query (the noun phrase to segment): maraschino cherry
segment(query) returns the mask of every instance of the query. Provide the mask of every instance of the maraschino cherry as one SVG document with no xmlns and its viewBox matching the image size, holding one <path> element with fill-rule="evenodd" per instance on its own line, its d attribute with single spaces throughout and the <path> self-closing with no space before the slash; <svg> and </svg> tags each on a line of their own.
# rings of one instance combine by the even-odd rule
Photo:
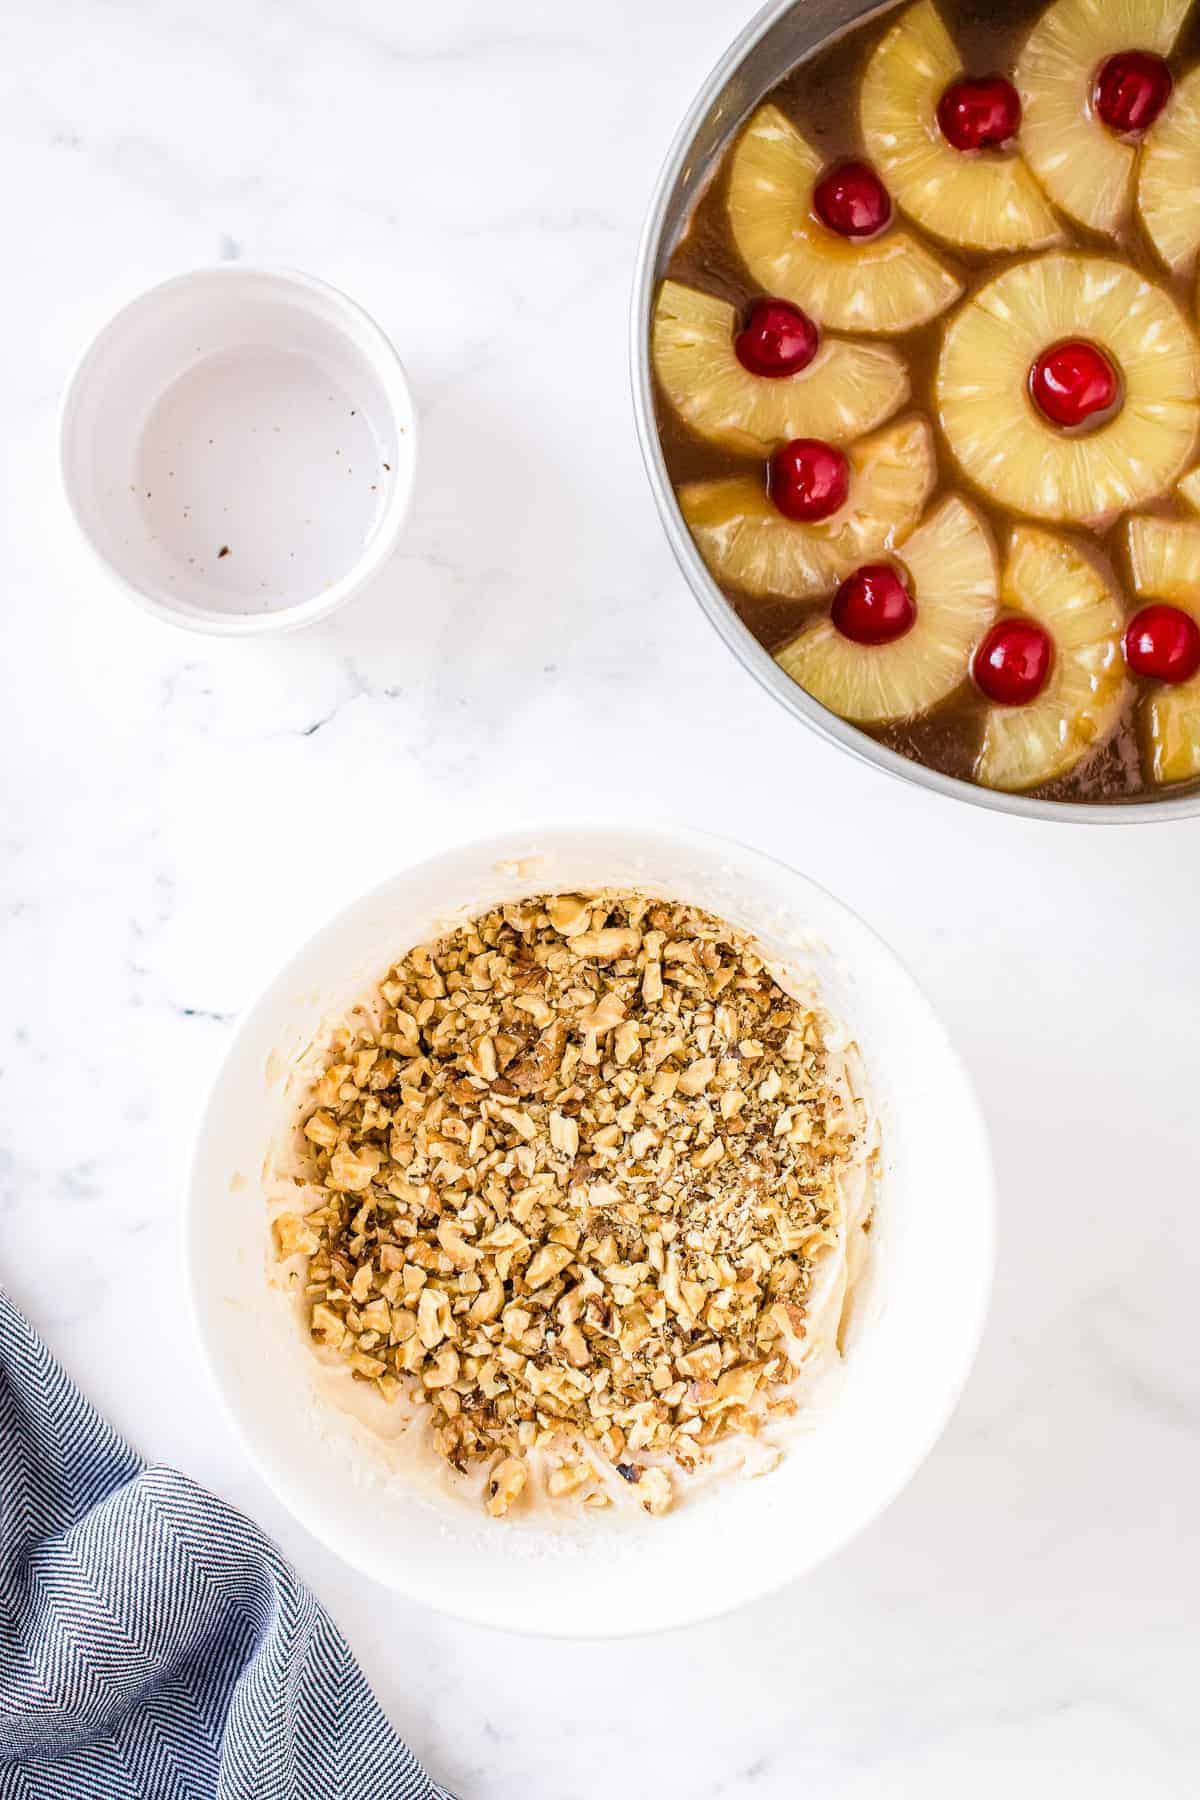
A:
<svg viewBox="0 0 1200 1800">
<path fill-rule="evenodd" d="M 863 239 L 875 236 L 885 228 L 891 219 L 892 205 L 888 192 L 879 176 L 868 163 L 849 159 L 833 166 L 817 181 L 813 193 L 813 204 L 817 217 L 832 233 L 852 239 Z"/>
<path fill-rule="evenodd" d="M 1172 93 L 1173 81 L 1169 66 L 1161 56 L 1151 52 L 1131 50 L 1113 55 L 1104 61 L 1097 72 L 1093 94 L 1093 109 L 1105 125 L 1117 136 L 1136 136 L 1145 132 L 1159 117 Z"/>
<path fill-rule="evenodd" d="M 1045 629 L 1031 620 L 1007 619 L 993 626 L 976 651 L 972 671 L 976 683 L 986 697 L 996 704 L 1011 706 L 1027 704 L 1038 696 L 1048 680 L 1053 659 L 1053 644 Z"/>
<path fill-rule="evenodd" d="M 1021 121 L 1021 102 L 1016 89 L 1008 79 L 999 74 L 984 77 L 959 79 L 946 88 L 937 107 L 937 120 L 943 136 L 954 148 L 964 152 L 999 147 L 1010 142 L 1017 134 Z"/>
<path fill-rule="evenodd" d="M 735 336 L 735 352 L 742 365 L 753 374 L 771 378 L 788 376 L 804 369 L 813 361 L 819 347 L 820 335 L 815 322 L 799 308 L 782 299 L 765 298 L 757 300 L 749 311 L 744 328 Z"/>
<path fill-rule="evenodd" d="M 845 503 L 849 487 L 849 466 L 845 453 L 820 439 L 795 439 L 779 447 L 771 457 L 768 472 L 768 492 L 778 510 L 793 521 L 814 522 L 829 517 Z"/>
<path fill-rule="evenodd" d="M 1067 340 L 1050 347 L 1035 362 L 1030 372 L 1030 391 L 1035 403 L 1047 419 L 1063 428 L 1076 428 L 1111 410 L 1120 395 L 1120 378 L 1114 365 L 1098 345 L 1082 340 Z"/>
<path fill-rule="evenodd" d="M 856 644 L 874 647 L 890 644 L 905 635 L 916 621 L 917 608 L 913 598 L 897 570 L 890 563 L 865 564 L 840 585 L 832 605 L 832 622 L 841 634 Z"/>
<path fill-rule="evenodd" d="M 1187 681 L 1200 671 L 1200 626 L 1189 613 L 1168 604 L 1154 603 L 1138 612 L 1128 626 L 1124 638 L 1124 649 L 1127 664 L 1135 673 L 1172 685 Z"/>
</svg>

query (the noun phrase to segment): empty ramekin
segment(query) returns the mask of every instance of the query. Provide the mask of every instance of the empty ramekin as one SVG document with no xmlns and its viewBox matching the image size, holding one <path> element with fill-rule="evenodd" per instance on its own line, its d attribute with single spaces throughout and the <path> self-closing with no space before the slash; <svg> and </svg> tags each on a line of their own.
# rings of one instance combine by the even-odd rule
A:
<svg viewBox="0 0 1200 1800">
<path fill-rule="evenodd" d="M 324 617 L 362 588 L 393 550 L 410 503 L 415 462 L 415 416 L 405 372 L 387 336 L 356 304 L 332 287 L 306 275 L 228 264 L 180 276 L 141 294 L 112 319 L 86 352 L 65 395 L 60 438 L 61 473 L 68 502 L 92 552 L 127 594 L 159 619 L 197 631 L 238 636 L 290 629 Z"/>
</svg>

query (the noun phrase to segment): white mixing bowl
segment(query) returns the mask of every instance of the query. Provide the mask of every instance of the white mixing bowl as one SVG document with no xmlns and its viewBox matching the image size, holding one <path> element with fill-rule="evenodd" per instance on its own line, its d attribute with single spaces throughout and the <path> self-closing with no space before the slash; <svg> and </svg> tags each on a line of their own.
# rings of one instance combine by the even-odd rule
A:
<svg viewBox="0 0 1200 1800">
<path fill-rule="evenodd" d="M 381 1583 L 450 1613 L 498 1627 L 562 1636 L 620 1635 L 677 1626 L 724 1611 L 802 1575 L 871 1522 L 914 1473 L 945 1425 L 971 1364 L 985 1315 L 994 1259 L 993 1181 L 985 1129 L 968 1076 L 926 1000 L 889 948 L 841 904 L 800 874 L 740 845 L 685 831 L 646 832 L 612 827 L 521 833 L 448 852 L 401 873 L 348 907 L 298 952 L 243 1018 L 211 1095 L 195 1154 L 185 1232 L 191 1294 L 204 1351 L 248 1453 L 269 1485 L 319 1539 Z M 435 936 L 454 914 L 544 892 L 608 886 L 626 886 L 698 903 L 754 934 L 772 959 L 816 970 L 829 1008 L 855 1032 L 883 1127 L 884 1178 L 873 1244 L 875 1267 L 836 1403 L 766 1479 L 721 1484 L 664 1518 L 598 1516 L 566 1534 L 517 1516 L 502 1522 L 422 1496 L 395 1478 L 362 1429 L 316 1395 L 317 1366 L 284 1300 L 267 1286 L 267 1217 L 260 1178 L 265 1155 L 285 1116 L 285 1073 L 327 1014 L 350 1003 L 412 945 Z"/>
</svg>

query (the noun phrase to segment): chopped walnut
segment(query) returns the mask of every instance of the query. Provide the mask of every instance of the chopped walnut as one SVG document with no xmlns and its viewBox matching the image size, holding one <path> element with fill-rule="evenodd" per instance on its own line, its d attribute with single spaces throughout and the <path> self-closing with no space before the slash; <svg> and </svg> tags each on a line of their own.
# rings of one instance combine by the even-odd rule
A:
<svg viewBox="0 0 1200 1800">
<path fill-rule="evenodd" d="M 658 1466 L 645 1469 L 638 1484 L 638 1499 L 644 1510 L 657 1517 L 669 1510 L 673 1498 L 670 1478 L 664 1469 Z"/>
<path fill-rule="evenodd" d="M 298 1254 L 309 1254 L 318 1248 L 319 1239 L 316 1233 L 305 1220 L 295 1215 L 285 1214 L 275 1218 L 274 1226 L 277 1254 L 281 1261 Z"/>
<path fill-rule="evenodd" d="M 488 1482 L 488 1495 L 487 1510 L 495 1517 L 504 1516 L 523 1491 L 526 1485 L 528 1472 L 526 1463 L 518 1459 L 510 1458 L 501 1462 L 493 1471 Z"/>
<path fill-rule="evenodd" d="M 596 1470 L 615 1466 L 644 1510 L 657 1517 L 672 1506 L 671 1464 L 693 1472 L 729 1434 L 755 1435 L 796 1374 L 791 1348 L 802 1335 L 814 1266 L 841 1232 L 840 1177 L 862 1144 L 865 1115 L 826 1048 L 822 1015 L 781 990 L 746 937 L 698 909 L 630 894 L 560 895 L 502 906 L 405 956 L 332 1040 L 324 1069 L 297 1124 L 304 1180 L 319 1204 L 273 1220 L 277 1255 L 308 1257 L 305 1289 L 312 1337 L 390 1400 L 403 1391 L 424 1397 L 435 1447 L 459 1471 L 490 1459 L 486 1507 L 497 1518 L 509 1513 L 541 1452 L 551 1452 L 548 1494 L 606 1506 Z"/>
</svg>

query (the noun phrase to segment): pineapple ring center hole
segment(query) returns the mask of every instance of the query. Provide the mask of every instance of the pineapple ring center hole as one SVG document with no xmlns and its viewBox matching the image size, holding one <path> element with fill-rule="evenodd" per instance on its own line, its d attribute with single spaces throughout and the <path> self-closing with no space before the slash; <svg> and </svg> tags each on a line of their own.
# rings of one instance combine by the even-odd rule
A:
<svg viewBox="0 0 1200 1800">
<path fill-rule="evenodd" d="M 1169 63 L 1158 53 L 1134 48 L 1110 55 L 1094 70 L 1089 90 L 1089 109 L 1114 136 L 1127 142 L 1138 143 L 1160 116 L 1173 91 L 1174 82 Z"/>
<path fill-rule="evenodd" d="M 1027 377 L 1027 391 L 1039 418 L 1067 436 L 1086 436 L 1102 429 L 1121 411 L 1125 398 L 1125 382 L 1121 366 L 1105 348 L 1089 339 L 1068 337 L 1051 344 L 1031 363 Z"/>
<path fill-rule="evenodd" d="M 841 583 L 832 602 L 831 621 L 840 635 L 862 648 L 873 649 L 894 643 L 907 634 L 916 623 L 918 610 L 913 581 L 908 570 L 895 561 L 863 564 Z"/>
<path fill-rule="evenodd" d="M 993 160 L 1005 160 L 1012 156 L 1022 114 L 1019 93 L 1006 76 L 995 73 L 982 76 L 960 76 L 946 86 L 939 99 L 935 114 L 937 125 L 945 141 L 961 154 Z"/>
</svg>

